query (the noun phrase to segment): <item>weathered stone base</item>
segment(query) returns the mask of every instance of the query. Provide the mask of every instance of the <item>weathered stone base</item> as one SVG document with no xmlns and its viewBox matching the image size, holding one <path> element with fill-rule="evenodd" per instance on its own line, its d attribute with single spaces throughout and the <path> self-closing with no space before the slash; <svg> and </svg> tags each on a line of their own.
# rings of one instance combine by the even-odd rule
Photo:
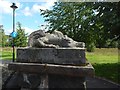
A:
<svg viewBox="0 0 120 90">
<path fill-rule="evenodd" d="M 85 77 L 72 77 L 66 76 L 68 77 L 61 75 L 49 75 L 43 74 L 45 75 L 31 74 L 26 74 L 27 78 L 27 81 L 26 79 L 25 81 L 26 77 L 24 77 L 24 74 L 19 73 L 15 73 L 14 75 L 6 86 L 6 88 L 17 88 L 22 89 L 22 88 L 26 89 L 25 88 L 29 90 L 30 89 L 32 88 L 37 89 L 48 89 L 57 88 L 55 89 L 60 88 L 72 88 L 70 89 L 75 88 L 80 88 L 81 90 L 85 90 L 86 86 Z"/>
<path fill-rule="evenodd" d="M 83 48 L 18 48 L 17 51 L 17 62 L 21 62 L 25 63 L 23 62 L 27 63 L 25 62 L 31 63 L 29 62 L 33 63 L 31 62 L 35 63 L 39 63 L 43 64 L 41 63 L 54 64 L 59 64 L 76 65 L 85 64 L 86 62 L 85 53 L 85 49 Z"/>
<path fill-rule="evenodd" d="M 7 87 L 16 87 L 16 85 L 19 89 L 19 87 L 24 88 L 36 88 L 40 89 L 40 88 L 44 89 L 49 88 L 47 89 L 58 88 L 82 88 L 80 89 L 85 90 L 86 86 L 85 77 L 88 76 L 93 76 L 94 74 L 94 70 L 90 63 L 88 65 L 84 66 L 71 66 L 61 65 L 45 64 L 28 63 L 13 63 L 9 64 L 9 69 L 17 72 L 8 84 Z"/>
<path fill-rule="evenodd" d="M 72 77 L 68 76 L 56 75 L 49 75 L 49 81 L 48 79 L 49 83 L 49 88 L 82 88 L 80 89 L 85 90 L 86 86 L 85 77 Z"/>
<path fill-rule="evenodd" d="M 16 72 L 14 76 L 7 85 L 8 89 L 10 87 L 24 88 L 28 88 L 26 89 L 28 90 L 32 88 L 36 89 L 36 90 L 58 88 L 81 88 L 79 89 L 85 90 L 86 86 L 85 77 L 88 76 L 94 76 L 94 69 L 91 64 L 86 61 L 85 54 L 85 49 L 83 48 L 20 48 L 18 49 L 17 50 L 17 62 L 11 63 L 8 65 L 9 70 L 12 70 Z"/>
</svg>

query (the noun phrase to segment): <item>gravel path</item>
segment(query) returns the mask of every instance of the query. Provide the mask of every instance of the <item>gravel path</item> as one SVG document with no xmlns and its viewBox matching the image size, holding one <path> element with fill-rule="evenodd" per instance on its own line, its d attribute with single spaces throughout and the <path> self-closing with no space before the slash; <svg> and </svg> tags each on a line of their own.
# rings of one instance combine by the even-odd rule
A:
<svg viewBox="0 0 120 90">
<path fill-rule="evenodd" d="M 120 85 L 119 85 L 115 83 L 102 78 L 97 77 L 91 78 L 92 77 L 88 77 L 86 78 L 87 90 L 89 90 L 91 88 L 115 88 L 113 89 L 118 88 L 120 89 Z M 8 63 L 13 62 L 9 60 L 4 60 L 1 64 L 1 59 L 0 62 L 0 70 L 2 73 L 2 75 L 0 75 L 0 81 L 1 79 L 0 84 L 1 85 L 3 84 L 2 83 L 2 82 L 6 82 L 5 81 L 9 75 L 10 75 L 11 71 L 8 71 L 7 66 Z M 0 86 L 0 90 L 1 90 L 1 87 L 2 86 Z"/>
</svg>

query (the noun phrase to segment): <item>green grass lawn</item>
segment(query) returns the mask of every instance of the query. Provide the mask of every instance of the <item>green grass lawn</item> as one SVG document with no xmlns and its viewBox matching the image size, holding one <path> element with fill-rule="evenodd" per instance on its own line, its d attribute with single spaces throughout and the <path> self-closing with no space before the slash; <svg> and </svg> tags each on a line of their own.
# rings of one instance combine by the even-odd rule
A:
<svg viewBox="0 0 120 90">
<path fill-rule="evenodd" d="M 99 49 L 97 48 L 94 50 L 96 51 L 91 53 L 86 51 L 86 57 L 88 60 L 89 61 L 90 61 L 95 69 L 95 75 L 101 77 L 105 78 L 118 83 L 120 84 L 120 80 L 117 79 L 120 77 L 120 73 L 117 71 L 120 70 L 120 68 L 119 69 L 117 68 L 120 67 L 120 62 L 119 64 L 118 61 L 118 49 L 116 48 L 103 48 Z M 1 50 L 0 53 L 2 53 L 2 59 L 5 60 L 12 60 L 12 48 L 8 48 L 10 47 L 6 48 L 2 48 L 2 52 Z"/>
<path fill-rule="evenodd" d="M 118 49 L 116 48 L 104 48 L 100 49 L 96 48 L 95 51 L 96 52 L 90 53 L 91 52 L 86 52 L 86 57 L 88 60 L 89 61 L 90 61 L 95 69 L 95 75 L 98 76 L 108 79 L 120 84 L 120 78 L 119 80 L 120 74 L 120 63 L 118 63 Z"/>
<path fill-rule="evenodd" d="M 7 48 L 0 48 L 0 54 L 1 52 L 0 56 L 2 59 L 3 60 L 12 60 L 12 51 L 13 49 L 9 47 L 5 47 Z"/>
<path fill-rule="evenodd" d="M 91 53 L 90 52 L 86 52 L 86 56 L 88 60 L 92 63 L 96 63 L 100 64 L 104 63 L 102 64 L 107 63 L 118 63 L 118 49 L 116 48 L 109 48 L 105 49 L 107 48 L 103 48 L 99 49 L 97 48 L 96 47 L 95 52 Z"/>
</svg>

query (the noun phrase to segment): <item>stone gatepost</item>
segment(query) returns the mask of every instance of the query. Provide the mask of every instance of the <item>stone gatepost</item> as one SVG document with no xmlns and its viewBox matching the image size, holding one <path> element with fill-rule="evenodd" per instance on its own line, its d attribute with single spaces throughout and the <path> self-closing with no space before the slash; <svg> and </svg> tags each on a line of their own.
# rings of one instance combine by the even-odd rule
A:
<svg viewBox="0 0 120 90">
<path fill-rule="evenodd" d="M 48 43 L 50 42 L 48 42 L 46 43 L 50 45 L 43 44 L 46 46 L 42 48 L 43 42 L 42 43 L 42 45 L 37 45 L 36 45 L 36 41 L 35 44 L 31 44 L 31 45 L 35 46 L 39 46 L 40 47 L 34 47 L 18 48 L 17 51 L 17 57 L 16 62 L 12 63 L 9 64 L 8 68 L 11 70 L 16 71 L 15 75 L 14 76 L 8 84 L 7 87 L 15 87 L 14 83 L 18 84 L 16 86 L 18 86 L 22 88 L 26 88 L 30 89 L 34 88 L 41 89 L 64 88 L 80 88 L 84 90 L 85 90 L 86 86 L 86 80 L 85 80 L 87 76 L 94 76 L 94 69 L 90 63 L 86 60 L 85 53 L 85 48 L 81 46 L 82 47 L 77 47 L 76 42 L 66 36 L 65 35 L 64 39 L 68 39 L 65 41 L 69 41 L 69 44 L 65 44 L 63 44 L 68 46 L 69 45 L 69 47 L 60 47 L 51 48 L 55 46 Z M 52 43 L 56 44 L 55 41 L 57 42 L 52 36 L 52 39 L 51 39 L 47 41 L 53 40 L 54 42 Z M 38 41 L 41 43 L 40 38 L 39 36 L 37 43 L 38 44 Z M 61 39 L 59 36 L 60 40 L 56 39 L 60 42 Z M 73 43 L 71 45 L 71 41 L 75 43 Z M 61 43 L 60 44 L 58 43 L 59 46 L 61 45 L 62 46 Z M 70 47 L 73 46 L 76 45 L 76 47 Z M 49 36 L 50 39 L 50 33 L 48 36 Z M 36 35 L 31 34 L 34 36 Z M 11 82 L 12 84 L 12 85 L 10 84 Z M 38 33 L 37 36 L 38 38 Z M 20 77 L 22 78 L 17 78 Z M 63 40 L 63 36 L 62 38 Z M 32 41 L 34 41 L 33 39 Z M 41 40 L 43 41 L 45 40 Z M 31 42 L 30 40 L 29 42 Z M 30 43 L 28 44 L 30 45 Z M 55 39 L 55 36 L 54 37 Z"/>
</svg>

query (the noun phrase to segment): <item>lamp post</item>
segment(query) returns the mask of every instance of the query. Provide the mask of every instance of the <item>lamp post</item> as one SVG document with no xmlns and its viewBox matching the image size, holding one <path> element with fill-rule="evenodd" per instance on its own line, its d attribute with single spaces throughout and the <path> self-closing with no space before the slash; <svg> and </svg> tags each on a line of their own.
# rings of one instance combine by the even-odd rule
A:
<svg viewBox="0 0 120 90">
<path fill-rule="evenodd" d="M 12 5 L 10 6 L 13 10 L 13 33 L 12 31 L 13 43 L 12 45 L 13 49 L 13 63 L 15 59 L 14 44 L 15 32 L 15 9 L 19 8 L 14 4 L 16 3 L 12 3 Z"/>
</svg>

